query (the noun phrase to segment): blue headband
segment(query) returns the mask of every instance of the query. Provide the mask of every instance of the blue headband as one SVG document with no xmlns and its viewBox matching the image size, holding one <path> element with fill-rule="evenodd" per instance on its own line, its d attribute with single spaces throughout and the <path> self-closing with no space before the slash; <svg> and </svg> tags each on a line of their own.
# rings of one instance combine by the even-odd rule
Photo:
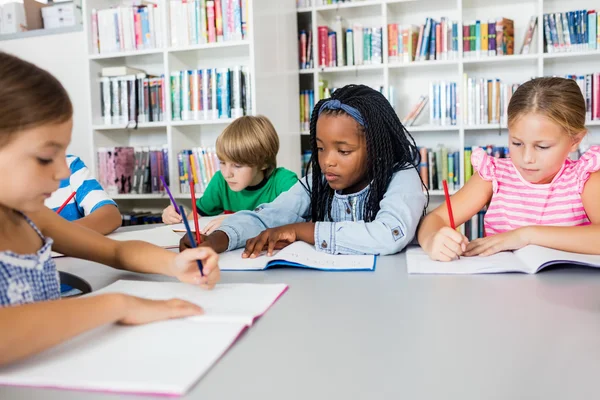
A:
<svg viewBox="0 0 600 400">
<path fill-rule="evenodd" d="M 364 127 L 366 127 L 365 121 L 358 110 L 350 106 L 343 104 L 337 99 L 329 99 L 323 103 L 319 110 L 319 116 L 325 109 L 338 110 L 342 110 L 354 119 L 361 125 Z"/>
</svg>

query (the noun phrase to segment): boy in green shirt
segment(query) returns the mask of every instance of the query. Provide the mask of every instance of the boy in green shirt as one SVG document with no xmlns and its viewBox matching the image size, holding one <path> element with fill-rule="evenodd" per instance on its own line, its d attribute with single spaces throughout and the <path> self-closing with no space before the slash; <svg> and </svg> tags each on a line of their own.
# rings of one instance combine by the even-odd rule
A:
<svg viewBox="0 0 600 400">
<path fill-rule="evenodd" d="M 262 204 L 272 202 L 278 195 L 292 187 L 298 180 L 296 174 L 284 168 L 276 168 L 276 158 L 279 148 L 279 140 L 275 129 L 267 117 L 261 116 L 243 116 L 231 122 L 217 139 L 216 144 L 216 151 L 220 161 L 220 170 L 213 176 L 201 198 L 197 200 L 196 207 L 201 216 L 212 216 L 224 213 L 228 214 L 243 210 L 253 210 Z M 172 224 L 183 222 L 181 218 L 172 205 L 164 209 L 162 216 L 163 223 Z M 205 228 L 203 233 L 208 234 L 217 228 L 225 216 L 212 221 Z"/>
</svg>

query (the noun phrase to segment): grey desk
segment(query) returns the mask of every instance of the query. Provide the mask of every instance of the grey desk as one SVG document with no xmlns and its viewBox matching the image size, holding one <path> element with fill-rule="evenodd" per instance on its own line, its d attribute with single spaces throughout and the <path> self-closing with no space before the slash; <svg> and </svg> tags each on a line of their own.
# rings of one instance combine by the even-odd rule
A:
<svg viewBox="0 0 600 400">
<path fill-rule="evenodd" d="M 535 276 L 520 275 L 470 276 L 410 276 L 406 274 L 405 255 L 379 258 L 376 272 L 339 273 L 289 269 L 260 272 L 223 273 L 222 282 L 288 283 L 291 288 L 230 350 L 188 394 L 185 399 L 423 399 L 598 399 L 598 380 L 600 376 L 600 271 L 581 269 L 548 271 Z M 97 289 L 121 278 L 158 280 L 163 278 L 121 272 L 102 266 L 66 258 L 58 260 L 58 268 L 84 277 Z M 0 387 L 0 399 L 49 400 L 139 398 L 135 396 L 22 388 Z"/>
</svg>

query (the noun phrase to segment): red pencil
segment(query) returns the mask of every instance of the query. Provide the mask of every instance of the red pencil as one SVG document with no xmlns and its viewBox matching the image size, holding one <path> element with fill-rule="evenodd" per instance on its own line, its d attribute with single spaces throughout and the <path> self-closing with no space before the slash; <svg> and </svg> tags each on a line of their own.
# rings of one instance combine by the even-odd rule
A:
<svg viewBox="0 0 600 400">
<path fill-rule="evenodd" d="M 443 186 L 445 197 L 446 204 L 447 206 L 450 223 L 452 229 L 456 229 L 450 199 L 448 188 L 446 180 L 443 180 Z"/>
<path fill-rule="evenodd" d="M 60 213 L 65 207 L 72 199 L 76 194 L 76 192 L 73 192 L 66 200 L 58 209 L 56 212 L 57 214 L 61 214 Z"/>
<path fill-rule="evenodd" d="M 191 191 L 192 205 L 194 222 L 196 239 L 196 243 L 199 244 L 201 243 L 201 233 L 200 235 L 198 216 L 196 201 L 194 186 L 194 183 L 193 179 L 190 179 L 190 189 Z"/>
</svg>

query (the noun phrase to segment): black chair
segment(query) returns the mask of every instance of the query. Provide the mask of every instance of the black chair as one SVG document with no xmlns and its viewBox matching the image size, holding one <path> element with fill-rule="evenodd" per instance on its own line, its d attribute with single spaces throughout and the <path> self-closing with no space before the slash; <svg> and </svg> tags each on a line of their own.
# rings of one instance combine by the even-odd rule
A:
<svg viewBox="0 0 600 400">
<path fill-rule="evenodd" d="M 72 289 L 65 292 L 61 289 L 61 297 L 75 297 L 92 292 L 92 288 L 90 284 L 83 279 L 77 276 L 63 271 L 59 271 L 59 279 L 62 287 L 64 285 L 68 286 Z"/>
</svg>

